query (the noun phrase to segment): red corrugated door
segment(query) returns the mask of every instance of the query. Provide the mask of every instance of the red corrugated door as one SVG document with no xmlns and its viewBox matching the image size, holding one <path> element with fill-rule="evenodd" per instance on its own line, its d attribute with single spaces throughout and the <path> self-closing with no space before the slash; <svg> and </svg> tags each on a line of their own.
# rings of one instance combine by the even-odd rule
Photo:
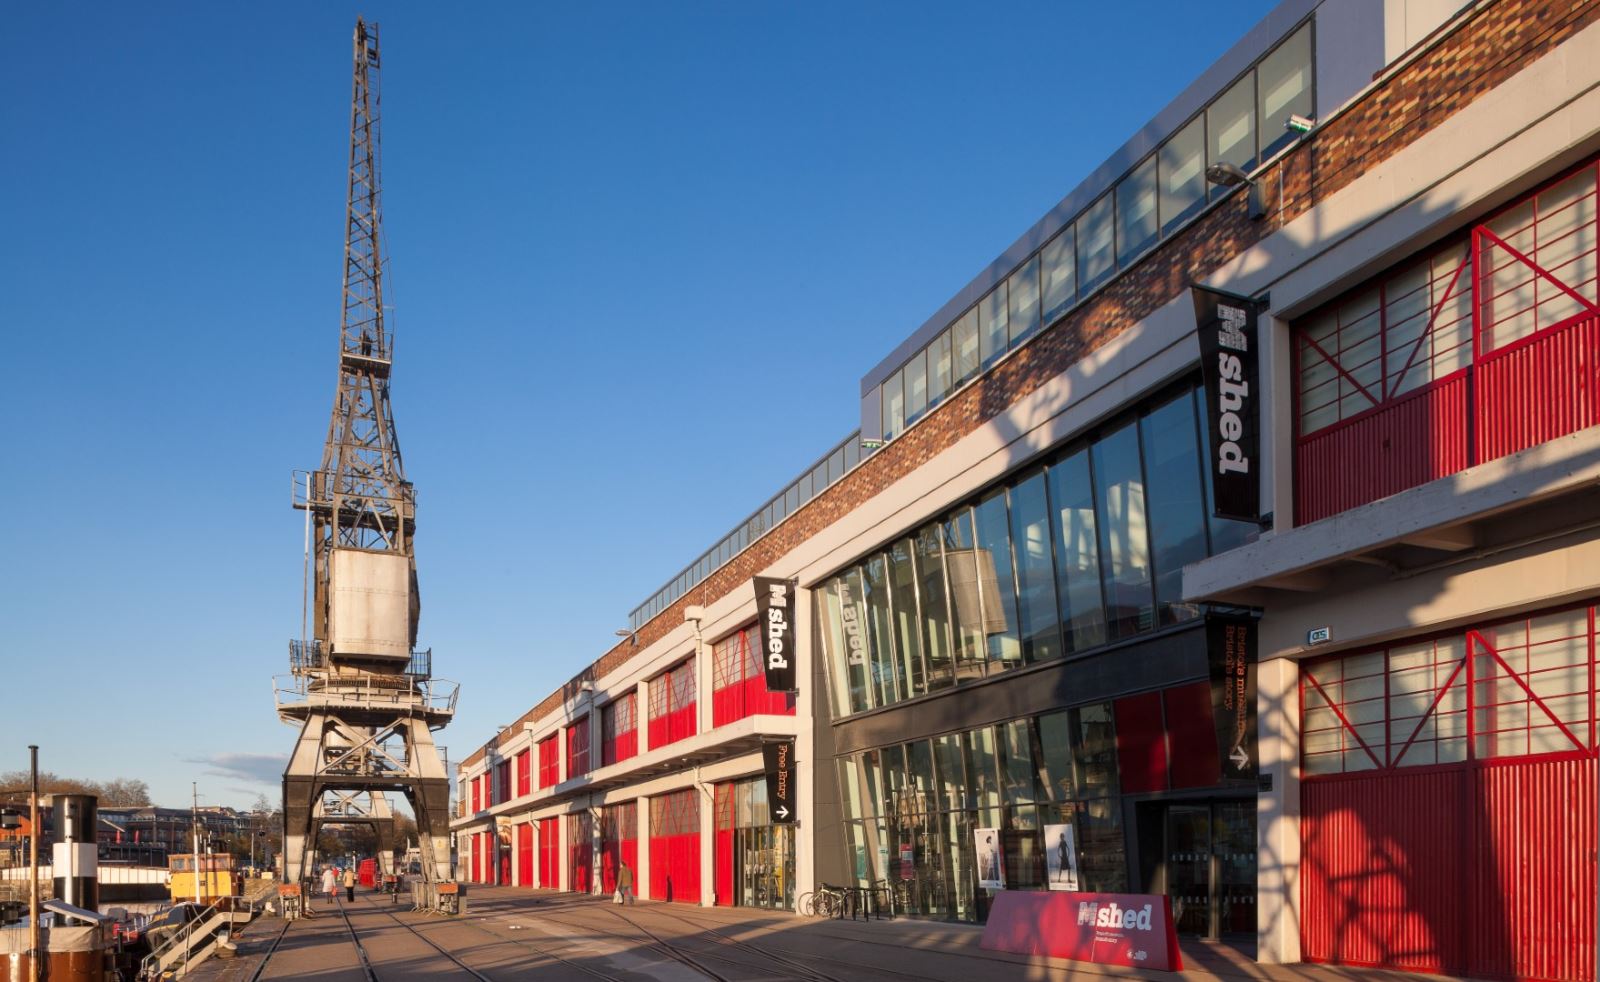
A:
<svg viewBox="0 0 1600 982">
<path fill-rule="evenodd" d="M 1472 920 L 1468 930 L 1467 967 L 1471 975 L 1541 979 L 1593 980 L 1595 967 L 1596 829 L 1595 762 L 1592 758 L 1574 754 L 1562 758 L 1487 764 L 1475 771 L 1479 847 L 1471 865 Z"/>
<path fill-rule="evenodd" d="M 518 881 L 523 887 L 531 887 L 535 884 L 534 873 L 534 853 L 533 830 L 531 823 L 521 823 L 517 827 Z"/>
<path fill-rule="evenodd" d="M 1390 967 L 1427 972 L 1457 972 L 1462 966 L 1463 923 L 1461 910 L 1469 853 L 1461 818 L 1467 814 L 1467 771 L 1460 769 L 1422 769 L 1309 779 L 1302 785 L 1302 888 L 1305 906 L 1302 928 L 1302 952 L 1307 961 Z"/>
</svg>

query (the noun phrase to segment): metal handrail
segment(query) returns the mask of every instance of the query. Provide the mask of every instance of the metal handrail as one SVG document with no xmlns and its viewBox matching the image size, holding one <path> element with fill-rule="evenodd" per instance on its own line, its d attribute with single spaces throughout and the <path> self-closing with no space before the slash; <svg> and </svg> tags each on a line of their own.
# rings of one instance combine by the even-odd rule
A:
<svg viewBox="0 0 1600 982">
<path fill-rule="evenodd" d="M 287 705 L 308 705 L 318 696 L 330 703 L 398 706 L 409 703 L 420 703 L 421 708 L 430 713 L 455 714 L 459 697 L 459 683 L 446 679 L 423 679 L 407 675 L 389 677 L 368 675 L 346 681 L 341 679 L 335 686 L 314 691 L 308 685 L 304 675 L 277 675 L 272 678 L 275 705 L 281 708 Z M 374 683 L 383 678 L 403 680 L 403 684 L 391 685 Z"/>
<path fill-rule="evenodd" d="M 327 667 L 328 655 L 326 643 L 319 639 L 289 639 L 289 658 L 291 671 L 297 674 L 309 673 Z M 432 652 L 430 648 L 412 650 L 404 675 L 420 679 L 431 678 Z"/>
<path fill-rule="evenodd" d="M 223 913 L 237 913 L 241 904 L 253 920 L 257 909 L 254 903 L 241 897 L 230 896 L 226 898 L 221 898 L 204 908 L 165 940 L 160 946 L 155 948 L 141 961 L 139 976 L 143 978 L 154 978 L 160 976 L 162 959 L 181 942 L 185 945 L 183 964 L 186 972 L 192 947 L 191 942 L 194 935 L 202 930 L 201 925 L 205 924 L 207 931 L 214 932 L 218 925 L 206 923 L 215 915 Z M 224 899 L 228 902 L 228 909 L 224 912 L 222 905 Z"/>
</svg>

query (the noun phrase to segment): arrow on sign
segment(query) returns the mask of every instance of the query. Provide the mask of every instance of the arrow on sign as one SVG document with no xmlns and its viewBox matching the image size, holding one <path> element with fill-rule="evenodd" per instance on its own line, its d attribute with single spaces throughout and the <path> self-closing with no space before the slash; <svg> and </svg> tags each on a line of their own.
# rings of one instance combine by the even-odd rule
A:
<svg viewBox="0 0 1600 982">
<path fill-rule="evenodd" d="M 780 805 L 776 811 L 777 816 L 780 818 L 788 818 L 790 813 L 787 807 L 788 806 Z"/>
<path fill-rule="evenodd" d="M 1249 759 L 1248 755 L 1241 745 L 1236 745 L 1229 757 L 1235 766 L 1242 769 L 1248 765 Z"/>
</svg>

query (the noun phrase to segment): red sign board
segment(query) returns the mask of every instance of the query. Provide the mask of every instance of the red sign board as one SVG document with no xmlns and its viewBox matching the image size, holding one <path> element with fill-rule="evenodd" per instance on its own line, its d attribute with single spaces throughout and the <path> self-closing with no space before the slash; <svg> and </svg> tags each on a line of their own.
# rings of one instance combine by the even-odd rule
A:
<svg viewBox="0 0 1600 982">
<path fill-rule="evenodd" d="M 983 949 L 1084 961 L 1098 964 L 1171 971 L 1183 969 L 1167 896 L 1003 890 L 995 895 L 981 943 Z"/>
</svg>

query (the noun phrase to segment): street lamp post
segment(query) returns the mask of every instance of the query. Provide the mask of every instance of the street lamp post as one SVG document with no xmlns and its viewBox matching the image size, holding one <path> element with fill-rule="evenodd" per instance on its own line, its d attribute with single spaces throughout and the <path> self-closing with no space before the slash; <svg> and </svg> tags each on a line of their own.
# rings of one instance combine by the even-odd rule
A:
<svg viewBox="0 0 1600 982">
<path fill-rule="evenodd" d="M 38 851 L 39 821 L 38 788 L 38 745 L 29 745 L 30 757 L 30 832 L 29 839 L 30 869 L 29 892 L 30 930 L 30 974 L 33 982 L 39 982 L 43 977 L 40 967 L 40 908 L 38 884 Z"/>
</svg>

